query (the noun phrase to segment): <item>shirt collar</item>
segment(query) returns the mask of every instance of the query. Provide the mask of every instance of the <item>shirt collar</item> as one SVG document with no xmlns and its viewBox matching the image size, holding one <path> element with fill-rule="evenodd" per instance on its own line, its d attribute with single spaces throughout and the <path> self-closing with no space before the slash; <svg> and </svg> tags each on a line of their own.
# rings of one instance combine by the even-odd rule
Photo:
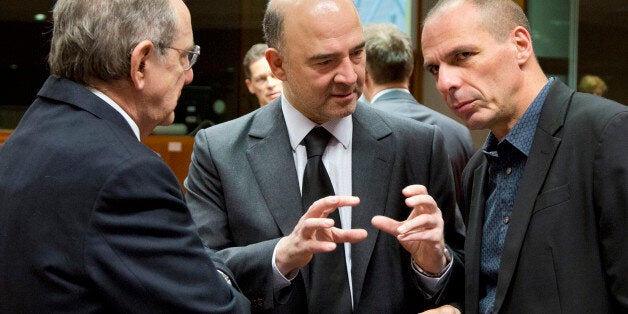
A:
<svg viewBox="0 0 628 314">
<path fill-rule="evenodd" d="M 87 87 L 90 91 L 100 98 L 120 113 L 127 122 L 131 128 L 138 140 L 140 140 L 140 135 L 139 128 L 133 120 L 121 107 L 105 94 L 96 89 L 91 87 Z"/>
<path fill-rule="evenodd" d="M 395 91 L 399 91 L 404 92 L 410 94 L 409 90 L 402 88 L 388 88 L 390 89 L 385 89 L 379 92 L 374 95 L 370 102 L 371 103 L 375 102 L 377 99 L 386 94 Z"/>
<path fill-rule="evenodd" d="M 515 125 L 503 139 L 500 143 L 491 131 L 482 147 L 486 155 L 497 150 L 497 146 L 505 141 L 509 143 L 528 157 L 529 154 L 540 115 L 541 110 L 549 92 L 549 88 L 554 80 L 554 77 L 550 77 L 548 81 L 526 110 L 523 116 L 519 119 Z"/>
<path fill-rule="evenodd" d="M 311 130 L 318 125 L 306 117 L 291 105 L 283 93 L 281 94 L 281 101 L 282 111 L 285 119 L 292 148 L 295 152 L 297 147 Z M 328 131 L 342 144 L 345 149 L 350 145 L 353 124 L 351 115 L 339 119 L 331 120 L 321 125 L 323 127 Z"/>
</svg>

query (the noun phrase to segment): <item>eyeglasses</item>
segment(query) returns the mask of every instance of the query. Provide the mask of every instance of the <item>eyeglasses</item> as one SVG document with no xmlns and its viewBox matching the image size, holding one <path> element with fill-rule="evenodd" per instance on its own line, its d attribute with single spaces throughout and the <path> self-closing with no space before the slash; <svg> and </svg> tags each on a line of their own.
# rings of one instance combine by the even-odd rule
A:
<svg viewBox="0 0 628 314">
<path fill-rule="evenodd" d="M 172 49 L 178 51 L 182 53 L 184 52 L 187 53 L 188 62 L 189 62 L 187 67 L 185 69 L 186 71 L 191 69 L 193 66 L 197 61 L 200 54 L 200 49 L 201 49 L 199 45 L 194 45 L 193 50 L 180 49 L 168 46 L 164 48 L 167 48 Z"/>
</svg>

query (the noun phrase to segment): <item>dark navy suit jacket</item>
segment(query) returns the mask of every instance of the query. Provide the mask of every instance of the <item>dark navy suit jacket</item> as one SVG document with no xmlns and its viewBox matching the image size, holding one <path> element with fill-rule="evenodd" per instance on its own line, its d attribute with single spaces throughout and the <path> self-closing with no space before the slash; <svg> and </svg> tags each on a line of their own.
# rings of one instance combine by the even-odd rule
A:
<svg viewBox="0 0 628 314">
<path fill-rule="evenodd" d="M 50 76 L 15 130 L 0 151 L 0 313 L 117 313 L 155 313 L 248 312 L 248 301 L 220 276 L 197 234 L 176 178 L 159 156 L 142 144 L 119 113 L 84 87 L 68 80 Z"/>
</svg>

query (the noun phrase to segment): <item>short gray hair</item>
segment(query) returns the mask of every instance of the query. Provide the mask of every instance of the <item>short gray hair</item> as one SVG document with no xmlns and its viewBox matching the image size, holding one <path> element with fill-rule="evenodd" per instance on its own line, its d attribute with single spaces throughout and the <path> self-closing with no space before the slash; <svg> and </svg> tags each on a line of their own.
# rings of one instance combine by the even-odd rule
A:
<svg viewBox="0 0 628 314">
<path fill-rule="evenodd" d="M 178 19 L 174 8 L 169 0 L 57 0 L 53 10 L 53 33 L 50 52 L 48 60 L 52 74 L 69 79 L 82 84 L 88 84 L 92 80 L 112 81 L 127 78 L 130 73 L 130 53 L 137 44 L 144 40 L 149 40 L 153 42 L 160 56 L 165 55 L 165 50 L 173 41 L 178 29 Z"/>
<path fill-rule="evenodd" d="M 471 3 L 479 10 L 482 17 L 481 25 L 498 41 L 502 41 L 506 40 L 513 29 L 518 26 L 524 27 L 531 34 L 530 24 L 525 14 L 520 6 L 512 0 L 440 0 L 435 5 L 428 13 L 424 21 L 424 24 L 434 15 L 449 6 L 456 3 L 467 2 Z"/>
<path fill-rule="evenodd" d="M 364 33 L 366 57 L 366 68 L 370 76 L 376 84 L 407 82 L 413 70 L 414 65 L 413 46 L 410 37 L 393 24 L 385 23 L 373 23 L 364 25 Z"/>
<path fill-rule="evenodd" d="M 250 65 L 260 59 L 265 57 L 265 53 L 268 47 L 265 43 L 259 43 L 252 46 L 247 52 L 244 57 L 243 62 L 243 67 L 246 79 L 250 79 L 252 74 L 250 70 Z"/>
<path fill-rule="evenodd" d="M 281 50 L 283 35 L 284 13 L 280 7 L 282 5 L 274 5 L 274 1 L 269 1 L 263 19 L 263 28 L 264 38 L 268 46 L 268 47 L 276 49 Z"/>
</svg>

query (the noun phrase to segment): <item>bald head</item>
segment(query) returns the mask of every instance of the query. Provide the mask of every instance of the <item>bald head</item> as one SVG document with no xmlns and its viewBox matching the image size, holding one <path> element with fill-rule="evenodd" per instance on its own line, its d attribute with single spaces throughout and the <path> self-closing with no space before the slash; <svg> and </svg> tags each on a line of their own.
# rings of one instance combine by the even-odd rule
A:
<svg viewBox="0 0 628 314">
<path fill-rule="evenodd" d="M 351 0 L 270 0 L 264 16 L 263 25 L 264 38 L 269 47 L 280 51 L 283 45 L 285 24 L 286 17 L 297 19 L 305 18 L 302 14 L 306 15 L 310 18 L 315 18 L 320 15 L 327 14 L 339 13 L 348 8 L 355 13 L 355 17 L 359 19 L 357 10 Z"/>
<path fill-rule="evenodd" d="M 365 64 L 363 31 L 356 7 L 351 0 L 272 0 L 269 4 L 264 19 L 264 31 L 269 48 L 266 52 L 266 58 L 275 76 L 283 81 L 283 93 L 290 104 L 311 120 L 320 124 L 330 120 L 346 117 L 353 112 L 364 82 L 364 68 Z"/>
<path fill-rule="evenodd" d="M 496 40 L 501 41 L 506 40 L 513 29 L 518 26 L 524 27 L 530 34 L 530 27 L 529 22 L 525 14 L 519 5 L 511 0 L 439 0 L 428 13 L 424 21 L 424 25 L 427 25 L 433 18 L 437 17 L 452 8 L 465 3 L 471 4 L 478 9 L 481 18 L 479 22 L 481 27 L 490 33 Z"/>
</svg>

